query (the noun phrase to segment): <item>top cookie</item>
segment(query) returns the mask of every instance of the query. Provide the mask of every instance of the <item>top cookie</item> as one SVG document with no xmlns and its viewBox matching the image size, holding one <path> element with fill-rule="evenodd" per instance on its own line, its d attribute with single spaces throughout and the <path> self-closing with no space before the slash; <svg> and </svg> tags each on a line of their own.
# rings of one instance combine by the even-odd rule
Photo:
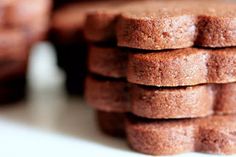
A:
<svg viewBox="0 0 236 157">
<path fill-rule="evenodd" d="M 236 46 L 236 4 L 231 2 L 219 1 L 203 1 L 197 2 L 189 0 L 183 1 L 178 1 L 175 0 L 171 1 L 150 1 L 134 2 L 130 4 L 125 4 L 121 7 L 116 9 L 118 13 L 108 11 L 100 10 L 88 14 L 85 29 L 85 34 L 88 40 L 95 42 L 99 42 L 111 39 L 117 39 L 118 43 L 118 46 L 133 48 L 152 50 L 171 49 L 183 48 L 195 46 L 212 47 L 223 47 Z M 109 31 L 116 28 L 116 35 L 115 33 L 106 38 L 98 38 L 94 32 L 101 30 L 104 32 L 111 32 Z M 108 23 L 107 18 L 98 18 L 101 13 L 112 16 L 113 20 L 108 20 L 116 24 L 107 24 L 102 28 L 98 29 L 96 26 L 101 24 L 99 23 Z"/>
</svg>

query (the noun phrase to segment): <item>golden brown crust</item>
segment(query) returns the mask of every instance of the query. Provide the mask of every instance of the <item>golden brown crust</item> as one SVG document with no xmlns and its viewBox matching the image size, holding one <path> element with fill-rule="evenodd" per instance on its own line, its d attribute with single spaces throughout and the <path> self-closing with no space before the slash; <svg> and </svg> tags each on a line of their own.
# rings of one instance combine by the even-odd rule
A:
<svg viewBox="0 0 236 157">
<path fill-rule="evenodd" d="M 236 95 L 236 83 L 217 85 L 205 85 L 190 87 L 166 88 L 148 87 L 130 84 L 127 83 L 123 80 L 118 79 L 100 78 L 92 76 L 88 76 L 86 80 L 85 91 L 85 98 L 88 104 L 94 108 L 105 111 L 110 112 L 130 112 L 134 114 L 142 117 L 151 118 L 165 119 L 172 118 L 179 118 L 202 117 L 213 114 L 229 114 L 236 113 L 236 109 L 235 105 L 236 101 L 234 98 Z"/>
<path fill-rule="evenodd" d="M 235 141 L 236 122 L 235 124 L 236 116 L 234 115 L 229 115 L 225 116 L 211 116 L 204 118 L 195 119 L 175 120 L 152 120 L 142 119 L 135 117 L 129 117 L 126 122 L 126 131 L 128 140 L 131 147 L 137 151 L 148 154 L 155 155 L 170 155 L 177 154 L 185 152 L 193 151 L 210 153 L 215 154 L 232 154 L 236 153 L 236 139 Z"/>
</svg>

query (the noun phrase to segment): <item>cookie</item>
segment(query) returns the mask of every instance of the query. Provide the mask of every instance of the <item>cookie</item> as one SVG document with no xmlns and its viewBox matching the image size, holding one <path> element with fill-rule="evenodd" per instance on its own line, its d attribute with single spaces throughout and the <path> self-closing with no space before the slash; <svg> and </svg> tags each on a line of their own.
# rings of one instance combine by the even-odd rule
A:
<svg viewBox="0 0 236 157">
<path fill-rule="evenodd" d="M 114 46 L 96 46 L 91 44 L 89 47 L 88 54 L 88 65 L 87 63 L 88 69 L 89 71 L 100 75 L 109 77 L 118 78 L 125 78 L 127 74 L 128 53 L 126 50 L 122 50 Z"/>
<path fill-rule="evenodd" d="M 126 77 L 129 82 L 143 85 L 163 87 L 168 87 L 189 86 L 208 83 L 227 83 L 236 81 L 236 71 L 235 66 L 236 48 L 214 49 L 187 48 L 176 50 L 167 50 L 156 53 L 155 51 L 150 51 L 146 52 L 141 50 L 140 51 L 127 49 L 123 49 L 113 46 L 97 46 L 91 44 L 88 55 L 88 69 L 92 72 L 104 76 L 117 78 Z"/>
<path fill-rule="evenodd" d="M 235 138 L 236 124 L 236 115 L 226 115 L 224 116 L 211 116 L 204 118 L 195 119 L 173 120 L 152 120 L 144 119 L 132 116 L 129 116 L 126 121 L 126 133 L 128 141 L 131 147 L 135 150 L 146 154 L 157 155 L 172 155 L 192 151 L 208 153 L 215 154 L 232 154 L 236 153 L 236 142 Z"/>
<path fill-rule="evenodd" d="M 173 0 L 174 1 L 157 1 L 137 2 L 134 4 L 125 4 L 121 7 L 116 9 L 115 8 L 108 10 L 100 10 L 88 14 L 85 34 L 88 40 L 95 42 L 100 42 L 112 39 L 117 41 L 119 46 L 139 49 L 154 50 L 170 49 L 185 48 L 194 46 L 213 47 L 222 47 L 235 46 L 236 44 L 235 32 L 236 26 L 235 19 L 236 15 L 234 11 L 236 7 L 236 4 L 232 2 L 218 1 L 210 1 L 206 2 L 202 1 L 199 2 L 186 0 L 181 2 Z M 108 33 L 116 29 L 116 33 Z M 105 38 L 101 38 L 101 32 Z"/>
<path fill-rule="evenodd" d="M 88 76 L 86 80 L 85 89 L 85 97 L 87 104 L 91 106 L 96 109 L 108 112 L 118 112 L 122 113 L 126 112 L 130 112 L 138 116 L 154 119 L 186 118 L 195 117 L 203 117 L 214 114 L 231 114 L 236 113 L 236 109 L 235 106 L 236 100 L 234 99 L 236 95 L 236 84 L 232 83 L 219 85 L 202 85 L 190 87 L 164 88 L 142 86 L 128 83 L 122 79 L 111 79 L 102 77 L 94 76 Z"/>
<path fill-rule="evenodd" d="M 106 112 L 97 110 L 96 113 L 96 114 L 98 125 L 102 132 L 108 135 L 118 137 L 124 137 L 125 135 L 125 128 L 124 124 L 125 114 L 121 113 L 111 112 Z"/>
<path fill-rule="evenodd" d="M 236 63 L 236 48 L 214 49 L 207 49 L 187 48 L 183 49 L 164 51 L 158 53 L 152 52 L 146 54 L 142 53 L 130 53 L 128 64 L 127 75 L 128 82 L 145 85 L 156 86 L 160 87 L 167 86 L 171 87 L 175 86 L 188 86 L 201 84 L 212 83 L 227 83 L 236 81 Z"/>
</svg>

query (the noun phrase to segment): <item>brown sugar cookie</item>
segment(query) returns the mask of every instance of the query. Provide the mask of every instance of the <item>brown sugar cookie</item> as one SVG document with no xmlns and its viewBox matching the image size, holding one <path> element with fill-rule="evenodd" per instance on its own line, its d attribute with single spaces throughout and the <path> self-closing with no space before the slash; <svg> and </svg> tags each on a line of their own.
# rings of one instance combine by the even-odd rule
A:
<svg viewBox="0 0 236 157">
<path fill-rule="evenodd" d="M 102 46 L 90 45 L 88 56 L 88 70 L 93 73 L 108 77 L 119 78 L 127 76 L 127 80 L 132 83 L 152 86 L 167 87 L 188 86 L 209 83 L 227 83 L 236 81 L 236 60 L 236 48 L 212 49 L 189 48 L 174 50 L 168 50 L 156 52 L 154 51 L 148 51 L 148 52 L 141 50 L 140 51 L 128 49 L 123 49 L 113 46 Z"/>
<path fill-rule="evenodd" d="M 232 154 L 236 153 L 236 142 L 235 138 L 236 126 L 236 115 L 226 115 L 224 116 L 211 116 L 203 118 L 195 119 L 173 120 L 156 120 L 144 119 L 132 116 L 128 116 L 126 123 L 126 128 L 127 138 L 130 145 L 134 150 L 147 154 L 156 155 L 172 155 L 192 151 L 209 153 L 214 154 Z"/>
<path fill-rule="evenodd" d="M 155 50 L 170 49 L 185 48 L 194 46 L 213 47 L 221 47 L 236 46 L 236 40 L 235 35 L 236 25 L 235 21 L 236 15 L 234 11 L 236 8 L 236 4 L 232 2 L 220 1 L 188 1 L 190 0 L 178 1 L 174 0 L 172 1 L 148 1 L 144 2 L 140 1 L 135 3 L 125 4 L 117 8 L 110 9 L 102 9 L 89 13 L 86 20 L 85 35 L 88 40 L 95 42 L 101 42 L 113 39 L 113 40 L 117 40 L 119 46 L 140 49 Z M 111 32 L 117 32 L 115 33 L 109 33 Z"/>
<path fill-rule="evenodd" d="M 236 42 L 236 38 L 235 34 L 236 26 L 235 20 L 236 14 L 234 11 L 236 8 L 236 4 L 232 2 L 218 1 L 183 1 L 179 2 L 175 1 L 165 2 L 156 2 L 148 6 L 148 9 L 139 10 L 131 12 L 123 13 L 121 15 L 117 25 L 117 35 L 118 45 L 127 47 L 143 49 L 156 50 L 167 49 L 184 48 L 194 46 L 194 45 L 206 47 L 220 47 L 235 46 Z"/>
<path fill-rule="evenodd" d="M 127 78 L 129 82 L 138 84 L 156 86 L 160 87 L 167 86 L 171 87 L 178 86 L 186 86 L 202 84 L 209 83 L 227 83 L 236 81 L 236 48 L 214 49 L 208 49 L 186 48 L 187 49 L 172 50 L 166 51 L 162 51 L 158 53 L 154 52 L 146 53 L 130 53 L 128 61 Z"/>
<path fill-rule="evenodd" d="M 117 137 L 124 137 L 125 135 L 125 128 L 124 123 L 125 115 L 124 113 L 110 112 L 101 111 L 97 110 L 96 113 L 96 115 L 99 128 L 100 126 L 101 131 L 105 133 L 106 134 Z"/>
<path fill-rule="evenodd" d="M 96 109 L 108 112 L 130 112 L 134 114 L 139 116 L 153 119 L 156 118 L 160 119 L 179 118 L 202 117 L 213 114 L 229 114 L 236 113 L 235 101 L 236 93 L 236 84 L 232 83 L 219 85 L 202 85 L 190 87 L 164 88 L 142 86 L 128 83 L 121 79 L 115 79 L 103 78 L 96 76 L 90 76 L 86 78 L 85 93 L 85 97 L 87 104 L 91 106 Z"/>
</svg>

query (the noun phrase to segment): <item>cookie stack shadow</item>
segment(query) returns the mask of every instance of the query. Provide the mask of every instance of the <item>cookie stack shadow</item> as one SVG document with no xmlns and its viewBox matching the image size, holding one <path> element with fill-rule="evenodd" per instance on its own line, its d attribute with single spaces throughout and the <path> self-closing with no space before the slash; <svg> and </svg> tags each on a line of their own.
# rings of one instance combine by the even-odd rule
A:
<svg viewBox="0 0 236 157">
<path fill-rule="evenodd" d="M 9 103 L 20 99 L 25 96 L 26 77 L 29 57 L 30 55 L 30 50 L 33 45 L 44 38 L 46 33 L 47 33 L 49 21 L 51 2 L 50 0 L 13 0 L 11 1 L 4 1 L 0 2 L 1 17 L 0 24 L 0 75 L 0 104 Z"/>
<path fill-rule="evenodd" d="M 151 1 L 145 2 L 126 2 L 119 5 L 112 5 L 89 12 L 86 19 L 85 27 L 85 38 L 89 42 L 88 57 L 88 69 L 90 73 L 86 78 L 85 91 L 85 97 L 88 104 L 95 109 L 99 126 L 105 133 L 115 136 L 125 136 L 130 146 L 138 152 L 155 155 L 168 155 L 192 151 L 219 154 L 231 154 L 236 153 L 236 63 L 236 30 L 235 15 L 236 4 L 230 2 L 214 1 L 207 2 L 185 1 Z"/>
</svg>

